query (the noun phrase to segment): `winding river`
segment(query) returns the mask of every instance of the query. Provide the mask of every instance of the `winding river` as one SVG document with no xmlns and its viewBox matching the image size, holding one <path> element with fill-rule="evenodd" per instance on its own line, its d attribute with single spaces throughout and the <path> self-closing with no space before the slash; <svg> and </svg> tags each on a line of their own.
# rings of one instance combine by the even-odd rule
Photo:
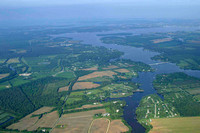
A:
<svg viewBox="0 0 200 133">
<path fill-rule="evenodd" d="M 135 112 L 137 108 L 142 97 L 147 95 L 157 93 L 155 89 L 153 87 L 152 83 L 155 78 L 156 75 L 159 74 L 164 73 L 183 72 L 187 74 L 192 76 L 199 77 L 200 79 L 200 71 L 190 70 L 185 70 L 181 69 L 175 64 L 171 63 L 155 64 L 156 63 L 161 63 L 158 61 L 151 60 L 151 56 L 152 57 L 159 54 L 159 53 L 146 50 L 142 48 L 138 48 L 113 44 L 105 44 L 100 41 L 100 37 L 96 35 L 98 34 L 102 34 L 119 33 L 133 33 L 133 35 L 144 34 L 158 32 L 165 32 L 186 31 L 193 31 L 198 29 L 200 28 L 195 27 L 191 28 L 187 27 L 164 27 L 160 28 L 156 28 L 138 29 L 122 31 L 118 30 L 118 31 L 96 32 L 72 33 L 68 33 L 59 35 L 55 35 L 54 37 L 59 36 L 71 37 L 75 40 L 80 40 L 84 42 L 82 43 L 89 44 L 96 46 L 103 46 L 110 49 L 115 49 L 125 53 L 124 54 L 121 58 L 128 59 L 130 59 L 134 61 L 138 61 L 143 62 L 147 64 L 152 64 L 151 66 L 157 71 L 153 72 L 143 72 L 139 73 L 139 77 L 137 78 L 131 79 L 135 82 L 137 82 L 141 84 L 140 88 L 144 90 L 142 93 L 138 92 L 135 93 L 131 96 L 123 98 L 119 98 L 126 101 L 127 105 L 124 109 L 124 113 L 123 117 L 133 129 L 133 133 L 141 133 L 145 132 L 145 130 L 137 121 Z"/>
</svg>

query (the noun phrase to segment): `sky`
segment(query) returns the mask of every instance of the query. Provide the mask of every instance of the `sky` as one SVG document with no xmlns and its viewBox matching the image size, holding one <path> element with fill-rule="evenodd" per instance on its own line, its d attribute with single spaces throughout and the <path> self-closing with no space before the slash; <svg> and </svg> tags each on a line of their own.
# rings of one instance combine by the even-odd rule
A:
<svg viewBox="0 0 200 133">
<path fill-rule="evenodd" d="M 83 20 L 106 19 L 132 19 L 136 18 L 155 19 L 161 18 L 174 19 L 200 19 L 200 0 L 0 0 L 0 25 L 2 21 L 3 23 L 16 22 L 28 22 L 28 23 L 37 21 L 42 20 L 49 20 L 49 21 L 66 19 L 67 20 Z"/>
<path fill-rule="evenodd" d="M 67 5 L 84 4 L 100 4 L 117 3 L 130 3 L 138 5 L 195 5 L 200 4 L 200 1 L 198 0 L 1 0 L 0 5 L 0 6 L 11 7 L 24 7 L 45 6 L 54 6 Z"/>
</svg>

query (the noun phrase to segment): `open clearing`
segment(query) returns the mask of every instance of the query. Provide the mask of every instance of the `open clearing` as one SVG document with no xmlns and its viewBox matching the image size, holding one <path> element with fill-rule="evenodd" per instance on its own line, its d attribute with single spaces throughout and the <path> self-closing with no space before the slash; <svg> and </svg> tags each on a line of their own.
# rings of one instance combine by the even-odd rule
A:
<svg viewBox="0 0 200 133">
<path fill-rule="evenodd" d="M 125 132 L 129 131 L 129 128 L 125 125 L 124 124 L 121 120 L 113 120 L 112 122 L 111 120 L 110 127 L 108 133 L 118 133 Z"/>
<path fill-rule="evenodd" d="M 103 70 L 109 69 L 113 69 L 118 68 L 118 66 L 112 65 L 109 66 L 102 69 L 105 69 Z"/>
<path fill-rule="evenodd" d="M 92 82 L 76 82 L 73 87 L 72 90 L 86 89 L 88 89 L 95 88 L 101 86 L 98 84 L 96 84 Z"/>
<path fill-rule="evenodd" d="M 6 60 L 7 59 L 0 59 L 0 63 L 4 63 Z"/>
<path fill-rule="evenodd" d="M 113 75 L 116 75 L 116 73 L 112 71 L 101 71 L 97 72 L 94 72 L 90 74 L 80 77 L 78 80 L 79 81 L 85 80 L 93 78 L 107 76 L 113 78 Z"/>
<path fill-rule="evenodd" d="M 103 106 L 103 104 L 90 105 L 88 104 L 89 105 L 84 105 L 80 108 L 90 108 Z"/>
<path fill-rule="evenodd" d="M 56 126 L 57 127 L 52 130 L 52 133 L 87 133 L 91 123 L 93 119 L 94 114 L 102 113 L 106 113 L 105 109 L 100 109 L 98 110 L 94 110 L 82 112 L 67 114 L 62 115 L 62 116 Z M 66 128 L 61 128 L 64 127 Z"/>
<path fill-rule="evenodd" d="M 172 41 L 174 39 L 170 38 L 165 38 L 161 39 L 158 39 L 152 40 L 154 44 L 159 43 Z"/>
<path fill-rule="evenodd" d="M 8 64 L 13 63 L 19 63 L 19 62 L 18 58 L 12 58 L 7 61 Z"/>
<path fill-rule="evenodd" d="M 45 114 L 41 119 L 38 119 L 38 117 L 31 117 L 32 115 L 36 115 L 51 111 L 53 108 L 54 107 L 43 107 L 38 110 L 26 116 L 20 120 L 19 121 L 19 122 L 13 124 L 7 127 L 9 129 L 17 129 L 21 131 L 23 130 L 27 130 L 36 124 L 36 122 L 38 122 L 43 119 L 44 116 L 45 118 Z"/>
<path fill-rule="evenodd" d="M 115 71 L 122 73 L 126 73 L 131 72 L 129 70 L 125 69 L 116 69 Z"/>
<path fill-rule="evenodd" d="M 91 127 L 88 132 L 89 133 L 106 133 L 110 125 L 110 120 L 105 118 L 101 118 L 99 119 L 94 119 L 92 123 L 91 122 Z"/>
<path fill-rule="evenodd" d="M 151 126 L 152 124 L 153 128 L 154 129 L 150 130 L 150 133 L 170 133 L 168 132 L 175 133 L 198 133 L 200 130 L 200 117 L 181 117 L 177 118 L 164 118 L 156 119 L 152 119 Z"/>
<path fill-rule="evenodd" d="M 189 89 L 185 90 L 187 91 L 191 94 L 200 94 L 200 88 L 196 88 L 194 89 Z"/>
<path fill-rule="evenodd" d="M 97 65 L 96 67 L 86 68 L 87 69 L 82 69 L 80 70 L 91 71 L 98 70 L 98 69 Z"/>
<path fill-rule="evenodd" d="M 59 91 L 57 92 L 68 91 L 69 87 L 70 86 L 67 86 L 59 88 Z"/>
<path fill-rule="evenodd" d="M 6 77 L 10 74 L 8 73 L 4 74 L 0 74 L 0 79 L 1 79 Z"/>
<path fill-rule="evenodd" d="M 118 78 L 127 79 L 127 77 L 123 76 L 117 76 Z"/>
<path fill-rule="evenodd" d="M 84 105 L 81 107 L 73 109 L 68 109 L 68 111 L 73 110 L 84 109 L 89 108 L 100 107 L 104 105 L 102 104 L 97 104 L 95 105 L 91 104 L 87 104 L 89 105 Z"/>
<path fill-rule="evenodd" d="M 188 42 L 193 43 L 198 43 L 199 45 L 200 41 L 194 40 L 188 40 Z"/>
</svg>

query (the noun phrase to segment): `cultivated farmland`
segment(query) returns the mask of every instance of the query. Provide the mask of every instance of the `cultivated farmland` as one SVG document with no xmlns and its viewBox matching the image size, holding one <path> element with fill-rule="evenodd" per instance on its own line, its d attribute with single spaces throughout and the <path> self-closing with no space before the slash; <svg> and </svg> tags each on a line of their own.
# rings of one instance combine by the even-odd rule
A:
<svg viewBox="0 0 200 133">
<path fill-rule="evenodd" d="M 107 76 L 111 78 L 113 78 L 113 75 L 116 75 L 116 73 L 111 71 L 97 71 L 99 72 L 94 72 L 90 74 L 83 76 L 78 79 L 78 81 L 81 81 L 93 78 Z"/>
<path fill-rule="evenodd" d="M 98 67 L 96 66 L 94 67 L 89 68 L 81 69 L 87 71 L 91 71 L 98 70 Z"/>
<path fill-rule="evenodd" d="M 109 66 L 104 68 L 102 68 L 106 70 L 107 69 L 113 69 L 118 68 L 118 66 L 112 65 Z"/>
<path fill-rule="evenodd" d="M 70 86 L 67 86 L 59 88 L 59 92 L 66 91 L 68 91 L 69 87 Z"/>
<path fill-rule="evenodd" d="M 92 123 L 91 122 L 91 126 L 88 132 L 91 133 L 106 133 L 109 128 L 110 124 L 110 120 L 105 118 L 102 118 L 98 119 L 94 119 Z"/>
<path fill-rule="evenodd" d="M 129 70 L 125 69 L 116 69 L 115 71 L 122 73 L 126 73 L 131 72 Z"/>
<path fill-rule="evenodd" d="M 76 83 L 75 83 L 72 89 L 73 90 L 85 89 L 89 89 L 98 87 L 101 85 L 90 82 L 78 82 Z"/>
<path fill-rule="evenodd" d="M 64 114 L 60 119 L 56 126 L 52 131 L 52 133 L 65 133 L 63 132 L 68 133 L 87 133 L 91 123 L 93 119 L 94 114 L 103 113 L 107 112 L 104 110 L 106 109 L 98 109 L 100 110 L 95 110 L 83 112 L 74 113 L 68 114 Z"/>
<path fill-rule="evenodd" d="M 156 43 L 168 42 L 174 40 L 171 38 L 165 38 L 161 39 L 157 39 L 153 40 L 152 39 L 153 43 L 158 44 Z"/>
<path fill-rule="evenodd" d="M 54 108 L 50 107 L 43 107 L 38 110 L 30 114 L 23 118 L 18 122 L 13 124 L 6 128 L 11 129 L 17 129 L 21 131 L 23 130 L 27 130 L 31 131 L 35 130 L 39 127 L 42 127 L 43 125 L 45 123 L 49 121 L 51 120 L 47 118 L 54 116 L 56 114 L 53 112 L 49 114 L 45 114 L 44 117 L 43 115 L 41 119 L 39 119 L 40 114 L 42 114 L 50 111 Z M 41 121 L 45 122 L 42 124 L 39 124 L 37 123 L 41 123 Z M 31 117 L 33 116 L 31 115 L 39 115 L 37 116 Z M 54 113 L 53 115 L 51 114 Z M 46 128 L 46 125 L 45 126 Z"/>
<path fill-rule="evenodd" d="M 0 79 L 7 77 L 9 74 L 7 73 L 5 74 L 0 74 Z"/>
<path fill-rule="evenodd" d="M 118 133 L 125 132 L 129 131 L 129 128 L 128 127 L 124 125 L 124 122 L 123 124 L 121 120 L 113 120 L 112 122 L 111 120 L 110 127 L 108 133 Z"/>
</svg>

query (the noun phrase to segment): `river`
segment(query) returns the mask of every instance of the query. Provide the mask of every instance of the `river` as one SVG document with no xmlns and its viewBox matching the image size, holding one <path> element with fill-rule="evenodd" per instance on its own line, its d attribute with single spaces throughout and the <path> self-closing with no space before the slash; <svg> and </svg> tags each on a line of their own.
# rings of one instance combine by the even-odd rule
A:
<svg viewBox="0 0 200 133">
<path fill-rule="evenodd" d="M 139 61 L 148 64 L 161 63 L 158 61 L 152 60 L 151 57 L 152 57 L 159 54 L 160 53 L 149 51 L 150 50 L 145 50 L 142 48 L 137 48 L 129 46 L 125 46 L 113 44 L 105 44 L 100 41 L 101 36 L 97 36 L 97 34 L 101 34 L 120 33 L 131 33 L 134 35 L 151 33 L 158 32 L 165 32 L 186 31 L 193 31 L 198 29 L 200 29 L 195 27 L 191 28 L 187 27 L 160 27 L 158 28 L 134 29 L 123 31 L 119 30 L 117 31 L 95 32 L 73 33 L 69 33 L 57 35 L 54 35 L 54 37 L 59 36 L 71 37 L 75 40 L 79 40 L 83 41 L 84 44 L 90 44 L 96 46 L 103 46 L 110 49 L 115 49 L 125 53 L 124 54 L 121 58 L 128 59 L 130 59 L 134 61 Z M 137 78 L 132 79 L 132 81 L 137 82 L 141 84 L 140 88 L 144 90 L 144 92 L 137 92 L 135 93 L 131 96 L 123 98 L 119 98 L 126 101 L 127 105 L 124 109 L 124 113 L 123 117 L 133 129 L 132 133 L 141 133 L 145 132 L 145 130 L 137 121 L 135 112 L 137 107 L 138 107 L 139 103 L 143 96 L 144 96 L 157 93 L 155 89 L 153 87 L 152 83 L 155 78 L 156 75 L 159 74 L 164 73 L 183 72 L 189 75 L 194 76 L 200 78 L 200 71 L 192 70 L 184 70 L 179 68 L 176 64 L 170 63 L 163 63 L 165 64 L 153 65 L 152 66 L 155 70 L 155 72 L 143 72 L 139 73 L 139 77 Z"/>
</svg>

